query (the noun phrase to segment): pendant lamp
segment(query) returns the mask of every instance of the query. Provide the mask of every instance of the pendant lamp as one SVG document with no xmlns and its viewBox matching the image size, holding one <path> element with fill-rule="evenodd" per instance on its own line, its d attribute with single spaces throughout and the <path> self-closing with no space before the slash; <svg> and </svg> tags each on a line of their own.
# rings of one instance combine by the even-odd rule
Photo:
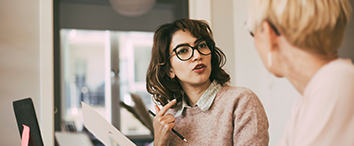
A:
<svg viewBox="0 0 354 146">
<path fill-rule="evenodd" d="M 154 5 L 156 1 L 157 0 L 109 0 L 113 9 L 120 14 L 124 16 L 133 17 L 135 17 L 148 13 Z"/>
</svg>

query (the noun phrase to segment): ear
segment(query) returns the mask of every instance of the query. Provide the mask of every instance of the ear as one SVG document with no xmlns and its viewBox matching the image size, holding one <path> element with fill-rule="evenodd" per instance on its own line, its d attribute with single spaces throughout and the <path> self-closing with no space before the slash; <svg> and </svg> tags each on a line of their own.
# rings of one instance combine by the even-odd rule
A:
<svg viewBox="0 0 354 146">
<path fill-rule="evenodd" d="M 271 43 L 269 44 L 273 47 L 270 47 L 270 51 L 273 51 L 276 47 L 278 43 L 278 39 L 279 37 L 276 33 L 271 26 L 272 25 L 268 23 L 270 22 L 264 21 L 262 23 L 262 28 L 261 30 L 265 38 L 266 39 Z"/>
<path fill-rule="evenodd" d="M 170 68 L 170 72 L 169 75 L 171 79 L 175 78 L 175 74 L 173 68 Z"/>
</svg>

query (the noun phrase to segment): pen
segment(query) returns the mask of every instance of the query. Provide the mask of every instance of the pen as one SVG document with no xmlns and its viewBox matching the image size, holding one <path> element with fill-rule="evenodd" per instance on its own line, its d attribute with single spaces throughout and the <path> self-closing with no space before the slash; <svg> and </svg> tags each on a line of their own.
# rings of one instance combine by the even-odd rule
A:
<svg viewBox="0 0 354 146">
<path fill-rule="evenodd" d="M 184 141 L 187 142 L 187 140 L 185 138 L 172 128 L 172 132 L 173 132 Z M 151 115 L 155 117 L 156 116 L 155 113 L 154 113 L 150 110 L 147 111 L 151 114 Z"/>
</svg>

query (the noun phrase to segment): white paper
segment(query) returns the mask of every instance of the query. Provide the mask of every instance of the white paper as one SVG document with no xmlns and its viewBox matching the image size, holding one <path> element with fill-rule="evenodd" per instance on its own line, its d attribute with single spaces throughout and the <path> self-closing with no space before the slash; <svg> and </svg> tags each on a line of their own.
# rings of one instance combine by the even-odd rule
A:
<svg viewBox="0 0 354 146">
<path fill-rule="evenodd" d="M 90 106 L 82 102 L 82 111 L 84 122 L 85 127 L 98 139 L 105 145 L 108 146 L 112 146 L 112 143 L 116 143 L 119 146 L 137 146 L 112 125 Z M 116 146 L 118 146 L 117 145 L 113 145 Z"/>
</svg>

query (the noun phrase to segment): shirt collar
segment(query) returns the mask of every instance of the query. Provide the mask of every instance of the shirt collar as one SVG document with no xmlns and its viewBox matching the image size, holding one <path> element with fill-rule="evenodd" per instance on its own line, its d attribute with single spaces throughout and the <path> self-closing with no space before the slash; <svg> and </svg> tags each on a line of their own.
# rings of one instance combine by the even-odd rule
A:
<svg viewBox="0 0 354 146">
<path fill-rule="evenodd" d="M 204 112 L 206 112 L 211 106 L 216 96 L 216 95 L 220 89 L 221 88 L 221 84 L 218 83 L 214 80 L 203 94 L 199 99 L 195 105 L 193 106 L 197 106 Z M 175 115 L 175 117 L 176 117 L 182 114 L 183 110 L 186 108 L 192 108 L 186 103 L 185 99 L 186 100 L 184 96 L 182 96 L 182 104 L 181 108 L 179 108 Z"/>
</svg>

